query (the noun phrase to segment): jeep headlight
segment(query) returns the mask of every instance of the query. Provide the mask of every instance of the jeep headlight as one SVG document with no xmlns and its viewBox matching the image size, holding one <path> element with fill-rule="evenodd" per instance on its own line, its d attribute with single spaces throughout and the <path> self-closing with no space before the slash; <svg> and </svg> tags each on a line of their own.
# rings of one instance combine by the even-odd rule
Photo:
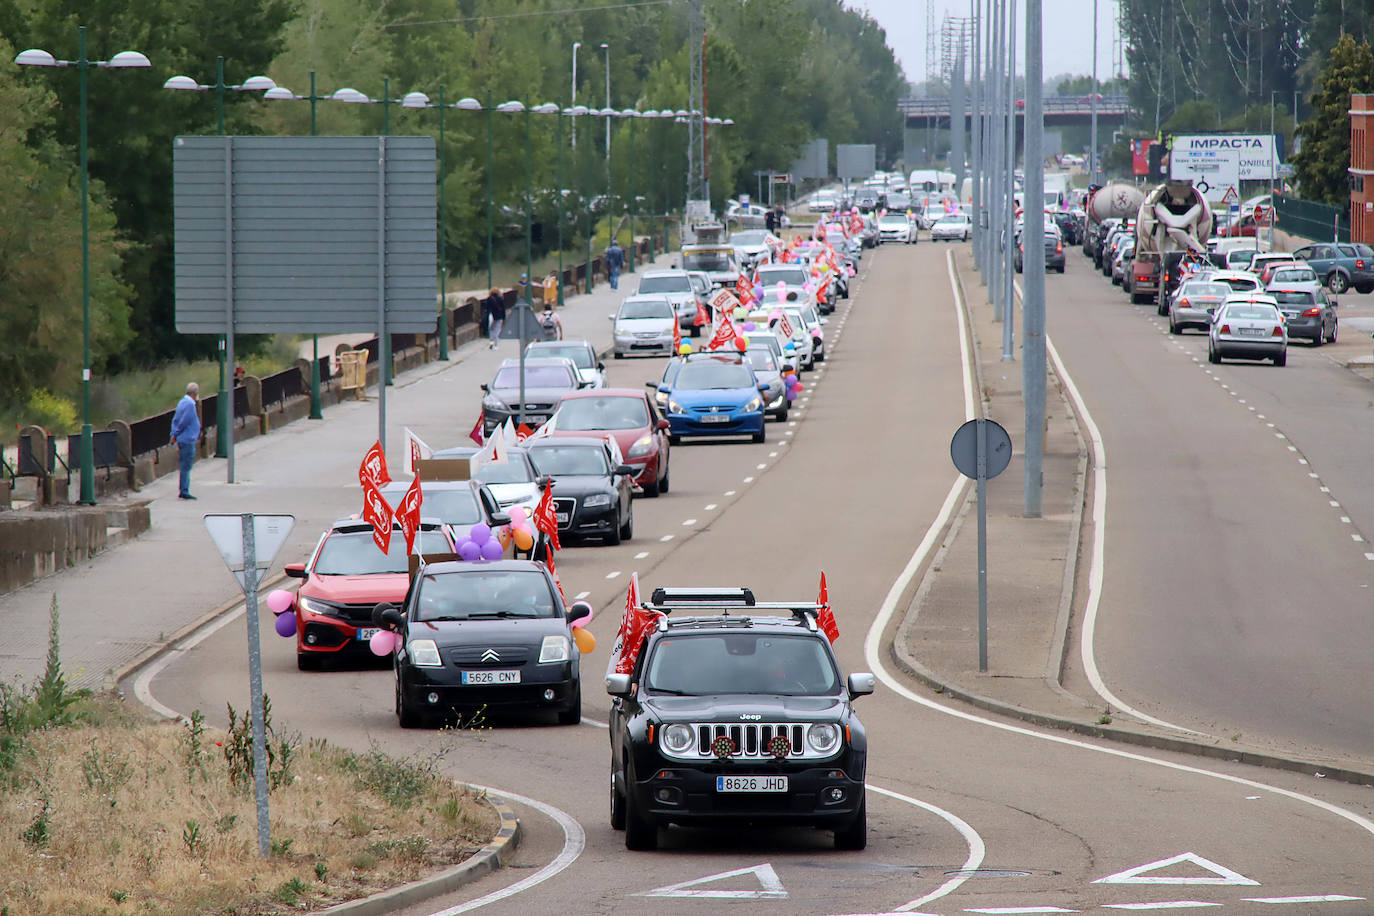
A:
<svg viewBox="0 0 1374 916">
<path fill-rule="evenodd" d="M 762 405 L 762 401 L 760 397 L 754 397 L 743 408 L 744 412 L 752 412 L 760 409 Z"/>
<path fill-rule="evenodd" d="M 694 738 L 692 730 L 688 725 L 677 723 L 666 726 L 661 733 L 661 739 L 665 750 L 675 754 L 683 754 L 692 746 Z"/>
<path fill-rule="evenodd" d="M 609 494 L 595 494 L 583 498 L 583 506 L 586 508 L 609 506 L 611 502 L 611 498 Z"/>
<path fill-rule="evenodd" d="M 545 636 L 542 641 L 539 658 L 539 663 L 563 662 L 569 660 L 569 642 L 566 636 L 553 634 Z"/>
<path fill-rule="evenodd" d="M 440 667 L 442 664 L 436 642 L 431 639 L 415 639 L 407 642 L 406 647 L 412 665 L 419 667 Z"/>
<path fill-rule="evenodd" d="M 652 435 L 647 435 L 637 440 L 631 447 L 628 452 L 627 457 L 631 458 L 640 457 L 648 454 L 651 449 L 653 442 Z"/>
<path fill-rule="evenodd" d="M 818 754 L 826 754 L 835 750 L 839 743 L 840 735 L 838 726 L 828 723 L 812 724 L 807 732 L 806 742 L 810 750 Z"/>
</svg>

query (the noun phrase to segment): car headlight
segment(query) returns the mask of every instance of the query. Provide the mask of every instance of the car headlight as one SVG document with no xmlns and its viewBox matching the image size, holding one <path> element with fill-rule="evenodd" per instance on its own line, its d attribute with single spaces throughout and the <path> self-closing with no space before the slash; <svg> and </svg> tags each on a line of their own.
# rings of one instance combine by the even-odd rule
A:
<svg viewBox="0 0 1374 916">
<path fill-rule="evenodd" d="M 412 665 L 419 667 L 440 667 L 442 664 L 436 642 L 431 639 L 416 639 L 407 642 L 406 647 Z"/>
<path fill-rule="evenodd" d="M 686 413 L 686 410 L 679 404 L 670 398 L 668 398 L 667 403 L 668 411 L 671 413 L 681 414 Z"/>
<path fill-rule="evenodd" d="M 609 494 L 597 494 L 588 496 L 583 499 L 583 506 L 589 508 L 609 506 L 611 502 L 611 498 Z"/>
<path fill-rule="evenodd" d="M 806 739 L 807 746 L 815 753 L 824 754 L 831 752 L 839 745 L 840 733 L 837 725 L 826 723 L 820 723 L 811 725 L 807 732 Z"/>
<path fill-rule="evenodd" d="M 635 442 L 628 451 L 627 457 L 631 458 L 640 457 L 648 454 L 651 450 L 653 439 L 651 435 L 646 435 Z"/>
<path fill-rule="evenodd" d="M 753 397 L 744 407 L 744 412 L 750 412 L 758 410 L 763 405 L 760 397 Z"/>
<path fill-rule="evenodd" d="M 316 614 L 330 616 L 334 616 L 335 609 L 319 600 L 297 595 L 297 602 L 301 609 Z"/>
<path fill-rule="evenodd" d="M 490 395 L 484 397 L 482 403 L 484 408 L 493 410 L 506 411 L 509 409 L 505 402 L 496 396 Z"/>
<path fill-rule="evenodd" d="M 680 754 L 685 752 L 692 746 L 694 738 L 692 730 L 688 725 L 677 723 L 666 726 L 661 733 L 661 738 L 664 748 L 671 753 Z"/>
<path fill-rule="evenodd" d="M 539 662 L 544 663 L 563 662 L 569 660 L 569 641 L 567 637 L 562 635 L 548 635 L 543 638 L 540 651 Z"/>
</svg>

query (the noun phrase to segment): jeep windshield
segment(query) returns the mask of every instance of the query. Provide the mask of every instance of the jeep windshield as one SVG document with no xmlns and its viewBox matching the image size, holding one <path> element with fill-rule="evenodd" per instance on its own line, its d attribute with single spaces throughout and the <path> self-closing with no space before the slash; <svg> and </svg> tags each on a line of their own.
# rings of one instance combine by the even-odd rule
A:
<svg viewBox="0 0 1374 916">
<path fill-rule="evenodd" d="M 649 692 L 685 696 L 751 694 L 808 696 L 833 694 L 839 691 L 838 673 L 821 640 L 816 637 L 731 632 L 673 635 L 658 640 L 646 665 L 644 682 Z"/>
</svg>

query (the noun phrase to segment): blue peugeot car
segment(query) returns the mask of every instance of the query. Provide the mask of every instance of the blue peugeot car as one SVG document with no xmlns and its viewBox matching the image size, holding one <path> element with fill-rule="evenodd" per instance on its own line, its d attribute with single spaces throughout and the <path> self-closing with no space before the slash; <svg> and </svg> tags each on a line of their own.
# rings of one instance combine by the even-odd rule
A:
<svg viewBox="0 0 1374 916">
<path fill-rule="evenodd" d="M 764 442 L 766 438 L 764 404 L 768 386 L 761 384 L 741 354 L 712 353 L 690 354 L 683 359 L 680 369 L 670 383 L 660 386 L 659 393 L 665 404 L 665 415 L 669 423 L 670 442 L 677 443 L 684 437 L 751 436 L 754 442 Z"/>
</svg>

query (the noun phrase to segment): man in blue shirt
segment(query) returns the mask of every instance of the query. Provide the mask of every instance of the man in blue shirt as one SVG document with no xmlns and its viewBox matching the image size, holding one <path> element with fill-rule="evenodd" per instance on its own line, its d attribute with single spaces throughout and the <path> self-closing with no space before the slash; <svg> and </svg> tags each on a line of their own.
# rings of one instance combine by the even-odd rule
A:
<svg viewBox="0 0 1374 916">
<path fill-rule="evenodd" d="M 178 403 L 175 410 L 171 428 L 171 440 L 177 444 L 179 450 L 180 468 L 180 480 L 179 499 L 197 499 L 189 491 L 191 469 L 201 428 L 197 407 L 198 393 L 198 383 L 192 382 L 187 385 L 185 396 Z"/>
<path fill-rule="evenodd" d="M 612 290 L 617 290 L 619 275 L 625 263 L 625 256 L 623 251 L 616 240 L 612 238 L 609 246 L 605 253 L 604 262 L 607 269 L 608 279 Z"/>
</svg>

